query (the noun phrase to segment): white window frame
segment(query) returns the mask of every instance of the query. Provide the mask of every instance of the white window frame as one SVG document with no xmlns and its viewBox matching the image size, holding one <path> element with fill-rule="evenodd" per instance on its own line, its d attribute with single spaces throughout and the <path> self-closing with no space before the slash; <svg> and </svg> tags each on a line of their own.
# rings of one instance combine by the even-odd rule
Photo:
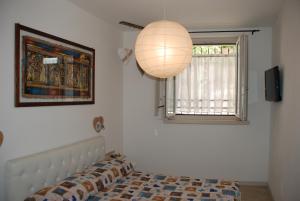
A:
<svg viewBox="0 0 300 201">
<path fill-rule="evenodd" d="M 171 79 L 166 80 L 162 80 L 159 82 L 157 87 L 160 91 L 158 95 L 159 99 L 157 102 L 158 105 L 164 105 L 164 123 L 189 124 L 234 124 L 232 125 L 239 124 L 243 125 L 245 124 L 249 124 L 247 117 L 248 104 L 247 99 L 248 101 L 248 35 L 243 34 L 235 37 L 225 37 L 207 38 L 201 37 L 197 38 L 193 38 L 193 42 L 195 45 L 216 44 L 227 43 L 236 44 L 237 48 L 237 75 L 236 108 L 236 115 L 181 115 L 176 114 L 175 109 L 175 77 Z M 173 93 L 166 93 L 171 91 Z"/>
</svg>

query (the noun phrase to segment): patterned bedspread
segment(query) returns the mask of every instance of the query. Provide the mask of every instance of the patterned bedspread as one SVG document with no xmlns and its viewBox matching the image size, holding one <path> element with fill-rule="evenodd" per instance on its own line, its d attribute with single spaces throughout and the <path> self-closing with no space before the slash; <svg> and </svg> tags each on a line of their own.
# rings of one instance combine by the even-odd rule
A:
<svg viewBox="0 0 300 201">
<path fill-rule="evenodd" d="M 144 200 L 167 201 L 182 201 L 186 200 L 191 201 L 241 201 L 240 194 L 237 182 L 213 179 L 201 179 L 189 177 L 167 176 L 164 175 L 150 174 L 135 171 L 125 177 L 119 178 L 112 186 L 104 191 L 91 196 L 86 201 L 108 201 L 106 200 L 116 201 L 133 200 L 131 201 Z"/>
</svg>

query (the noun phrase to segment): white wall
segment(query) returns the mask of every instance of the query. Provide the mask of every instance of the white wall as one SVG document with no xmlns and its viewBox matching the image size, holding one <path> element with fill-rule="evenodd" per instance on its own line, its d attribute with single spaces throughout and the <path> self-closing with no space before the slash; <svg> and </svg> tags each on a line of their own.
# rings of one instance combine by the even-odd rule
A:
<svg viewBox="0 0 300 201">
<path fill-rule="evenodd" d="M 158 172 L 170 174 L 200 176 L 201 177 L 217 177 L 235 179 L 242 181 L 267 182 L 268 176 L 269 143 L 270 129 L 270 104 L 264 101 L 264 70 L 271 67 L 272 41 L 272 33 L 271 28 L 262 28 L 261 32 L 249 37 L 249 125 L 180 125 L 164 124 L 160 118 L 154 116 L 154 104 L 155 82 L 146 76 L 142 77 L 136 67 L 133 56 L 128 64 L 123 67 L 123 118 L 124 152 L 137 163 L 137 168 L 154 172 Z M 125 32 L 123 36 L 124 40 L 124 47 L 132 48 L 137 34 L 134 32 Z"/>
<path fill-rule="evenodd" d="M 4 143 L 0 148 L 0 200 L 3 200 L 3 169 L 6 160 L 56 147 L 74 142 L 97 135 L 92 126 L 92 121 L 95 116 L 100 115 L 104 115 L 106 130 L 102 133 L 106 136 L 107 146 L 107 150 L 113 149 L 122 150 L 122 71 L 121 64 L 117 55 L 117 49 L 122 45 L 121 32 L 115 27 L 87 13 L 68 1 L 64 0 L 18 0 L 0 0 L 0 92 L 0 129 L 4 132 L 5 138 Z M 17 22 L 87 46 L 95 48 L 96 52 L 96 103 L 93 105 L 71 106 L 66 106 L 15 108 L 14 105 L 14 23 Z"/>
<path fill-rule="evenodd" d="M 300 109 L 299 103 L 300 95 L 299 91 L 300 85 L 300 81 L 299 77 L 300 73 L 300 62 L 299 64 L 300 53 L 299 49 L 300 45 L 300 1 L 294 0 L 286 1 L 286 2 L 282 9 L 277 23 L 274 28 L 274 46 L 273 63 L 280 66 L 283 73 L 283 101 L 281 102 L 272 104 L 272 123 L 271 146 L 270 175 L 269 184 L 275 201 L 298 201 L 300 197 L 299 185 L 300 181 L 300 129 L 299 131 Z"/>
</svg>

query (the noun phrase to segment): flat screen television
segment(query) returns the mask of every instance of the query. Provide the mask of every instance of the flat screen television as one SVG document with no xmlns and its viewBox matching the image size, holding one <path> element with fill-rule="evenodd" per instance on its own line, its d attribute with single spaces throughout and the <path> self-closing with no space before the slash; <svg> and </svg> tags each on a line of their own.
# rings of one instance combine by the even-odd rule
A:
<svg viewBox="0 0 300 201">
<path fill-rule="evenodd" d="M 267 101 L 271 101 L 276 102 L 281 101 L 280 78 L 280 74 L 278 65 L 274 67 L 265 71 L 265 98 Z"/>
</svg>

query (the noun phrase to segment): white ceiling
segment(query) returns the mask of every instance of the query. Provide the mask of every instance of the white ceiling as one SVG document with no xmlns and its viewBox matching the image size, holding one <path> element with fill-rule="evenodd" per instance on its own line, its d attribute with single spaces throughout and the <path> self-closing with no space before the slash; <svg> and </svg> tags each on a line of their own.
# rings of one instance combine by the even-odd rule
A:
<svg viewBox="0 0 300 201">
<path fill-rule="evenodd" d="M 145 25 L 151 21 L 163 19 L 164 3 L 166 10 L 166 19 L 178 21 L 188 28 L 192 29 L 223 28 L 253 27 L 262 26 L 266 26 L 271 25 L 284 0 L 165 0 L 165 4 L 163 0 L 69 0 L 94 15 L 112 23 L 116 24 L 120 21 L 127 21 L 141 25 Z"/>
</svg>

